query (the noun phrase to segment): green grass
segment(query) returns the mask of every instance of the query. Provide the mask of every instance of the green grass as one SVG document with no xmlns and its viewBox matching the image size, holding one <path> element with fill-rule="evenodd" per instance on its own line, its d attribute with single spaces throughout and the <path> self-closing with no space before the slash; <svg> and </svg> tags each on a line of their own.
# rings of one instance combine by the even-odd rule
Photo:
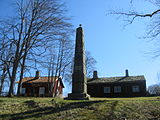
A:
<svg viewBox="0 0 160 120">
<path fill-rule="evenodd" d="M 65 100 L 61 99 L 45 98 L 39 98 L 19 97 L 21 98 L 13 97 L 15 98 L 0 97 L 0 120 L 54 120 L 126 120 L 124 119 L 131 120 L 156 120 L 160 119 L 160 97 L 148 97 L 126 98 L 93 98 L 89 101 L 85 100 Z"/>
</svg>

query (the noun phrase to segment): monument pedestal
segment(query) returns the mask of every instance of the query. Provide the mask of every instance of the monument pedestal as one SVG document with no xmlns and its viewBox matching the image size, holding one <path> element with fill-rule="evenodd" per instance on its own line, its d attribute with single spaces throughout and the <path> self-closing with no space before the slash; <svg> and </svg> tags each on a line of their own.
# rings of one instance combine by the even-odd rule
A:
<svg viewBox="0 0 160 120">
<path fill-rule="evenodd" d="M 89 100 L 90 99 L 90 95 L 89 95 L 86 93 L 71 93 L 67 95 L 69 96 L 65 99 L 72 100 Z"/>
</svg>

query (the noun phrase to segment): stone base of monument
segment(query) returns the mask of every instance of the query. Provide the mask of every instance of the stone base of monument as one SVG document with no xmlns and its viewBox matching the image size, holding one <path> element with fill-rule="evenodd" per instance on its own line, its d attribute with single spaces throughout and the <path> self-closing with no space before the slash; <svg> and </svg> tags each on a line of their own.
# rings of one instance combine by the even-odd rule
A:
<svg viewBox="0 0 160 120">
<path fill-rule="evenodd" d="M 68 94 L 68 97 L 64 99 L 69 100 L 89 100 L 90 99 L 90 95 L 89 95 L 85 93 L 72 93 Z"/>
</svg>

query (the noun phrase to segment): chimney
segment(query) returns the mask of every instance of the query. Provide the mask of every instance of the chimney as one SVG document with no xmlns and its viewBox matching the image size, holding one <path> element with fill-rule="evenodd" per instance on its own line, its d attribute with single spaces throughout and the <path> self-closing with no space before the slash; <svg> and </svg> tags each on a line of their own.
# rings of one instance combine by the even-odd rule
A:
<svg viewBox="0 0 160 120">
<path fill-rule="evenodd" d="M 98 76 L 97 71 L 93 71 L 93 77 L 94 79 L 98 78 Z"/>
<path fill-rule="evenodd" d="M 125 72 L 125 76 L 128 77 L 129 75 L 128 69 L 126 69 Z"/>
<path fill-rule="evenodd" d="M 40 71 L 37 70 L 36 73 L 35 78 L 38 79 L 39 79 L 40 75 Z"/>
</svg>

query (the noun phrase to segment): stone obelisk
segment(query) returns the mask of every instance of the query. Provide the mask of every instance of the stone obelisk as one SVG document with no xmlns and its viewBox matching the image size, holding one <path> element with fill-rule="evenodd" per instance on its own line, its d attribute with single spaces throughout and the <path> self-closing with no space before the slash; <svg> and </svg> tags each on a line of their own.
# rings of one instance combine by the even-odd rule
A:
<svg viewBox="0 0 160 120">
<path fill-rule="evenodd" d="M 86 100 L 90 98 L 90 97 L 87 93 L 87 84 L 86 71 L 85 58 L 85 54 L 84 41 L 83 30 L 81 26 L 81 25 L 77 28 L 76 33 L 76 44 L 75 49 L 74 64 L 74 68 L 72 76 L 72 93 L 68 94 L 68 98 L 66 99 L 81 100 Z"/>
</svg>

